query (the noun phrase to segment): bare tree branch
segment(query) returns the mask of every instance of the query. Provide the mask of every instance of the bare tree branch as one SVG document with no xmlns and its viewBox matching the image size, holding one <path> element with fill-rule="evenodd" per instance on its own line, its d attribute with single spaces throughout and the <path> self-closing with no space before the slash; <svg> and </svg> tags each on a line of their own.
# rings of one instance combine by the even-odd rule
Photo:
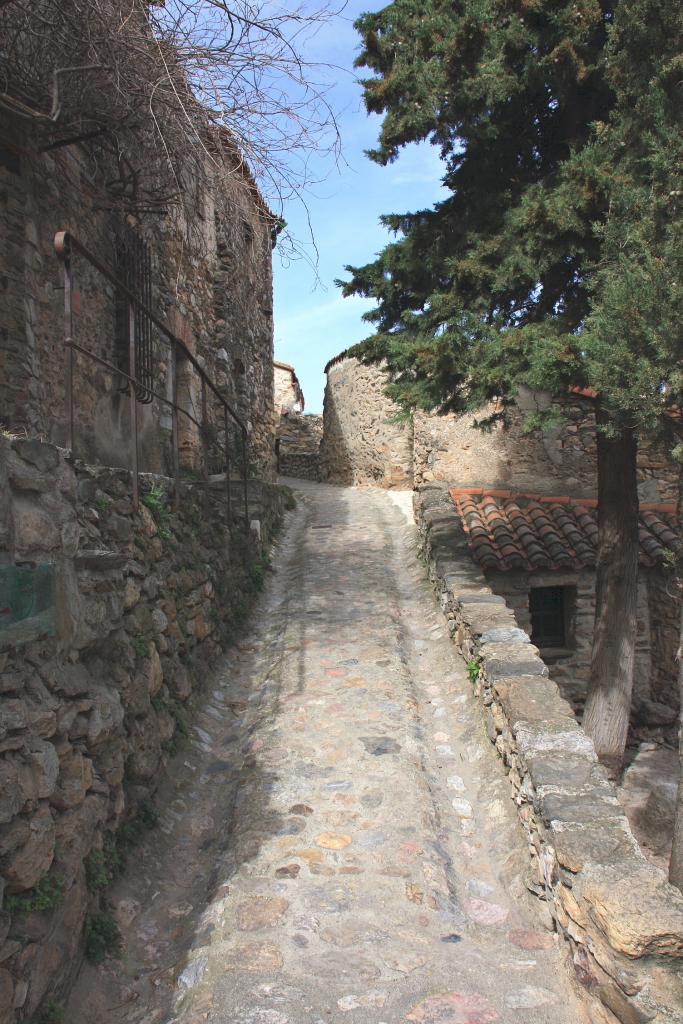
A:
<svg viewBox="0 0 683 1024">
<path fill-rule="evenodd" d="M 78 138 L 93 152 L 93 170 L 108 167 L 107 186 L 123 207 L 153 209 L 183 202 L 187 191 L 205 176 L 253 172 L 267 203 L 280 215 L 285 200 L 302 196 L 312 183 L 308 158 L 313 151 L 339 158 L 340 142 L 336 118 L 327 97 L 324 68 L 305 56 L 313 34 L 344 7 L 308 7 L 309 0 L 291 9 L 279 9 L 269 0 L 47 0 L 0 0 L 0 106 L 32 123 L 43 148 Z"/>
</svg>

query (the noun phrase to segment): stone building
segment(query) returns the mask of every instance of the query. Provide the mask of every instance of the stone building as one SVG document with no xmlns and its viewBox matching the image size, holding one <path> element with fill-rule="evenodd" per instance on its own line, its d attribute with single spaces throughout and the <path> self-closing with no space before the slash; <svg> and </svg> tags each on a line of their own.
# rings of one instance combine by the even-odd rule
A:
<svg viewBox="0 0 683 1024">
<path fill-rule="evenodd" d="M 207 137 L 205 174 L 193 175 L 196 165 L 175 166 L 183 192 L 178 202 L 147 208 L 125 203 L 110 187 L 108 161 L 90 142 L 53 137 L 20 97 L 15 114 L 0 102 L 0 519 L 0 1024 L 53 1019 L 95 928 L 116 929 L 104 893 L 123 862 L 126 844 L 152 819 L 151 798 L 191 719 L 190 702 L 242 622 L 256 591 L 263 552 L 247 527 L 257 519 L 266 545 L 283 510 L 283 497 L 275 486 L 271 254 L 276 226 L 248 170 L 223 136 Z M 133 425 L 137 425 L 141 504 L 133 501 Z M 72 237 L 68 263 L 58 258 L 53 240 L 59 231 Z M 172 503 L 175 451 L 180 460 L 180 501 Z M 73 448 L 66 447 L 70 431 L 69 387 L 73 398 Z M 226 149 L 219 173 L 210 146 Z M 168 402 L 178 399 L 177 439 Z M 131 293 L 153 313 L 149 316 L 129 301 Z M 135 377 L 135 402 L 131 402 L 127 374 Z M 219 444 L 228 418 L 228 447 Z"/>
<path fill-rule="evenodd" d="M 330 482 L 405 489 L 413 486 L 413 449 L 412 426 L 398 420 L 398 408 L 385 396 L 386 378 L 380 369 L 364 365 L 342 352 L 325 366 L 326 382 L 323 417 L 324 425 L 321 452 L 321 478 Z"/>
<path fill-rule="evenodd" d="M 0 225 L 5 242 L 0 253 L 2 320 L 0 331 L 0 417 L 4 427 L 64 445 L 67 434 L 66 392 L 70 366 L 65 341 L 63 268 L 54 251 L 55 233 L 68 230 L 99 262 L 120 275 L 132 272 L 158 318 L 182 340 L 248 429 L 251 465 L 268 476 L 274 470 L 271 253 L 274 222 L 243 162 L 188 189 L 183 206 L 132 216 L 112 209 L 102 182 L 91 178 L 91 153 L 77 144 L 43 151 L 29 123 L 0 114 Z M 75 451 L 82 457 L 112 465 L 129 464 L 131 425 L 125 382 L 113 369 L 129 370 L 126 298 L 77 251 L 73 257 L 73 339 L 108 365 L 75 352 L 73 372 Z M 137 406 L 141 469 L 167 473 L 171 467 L 171 417 L 162 399 L 173 397 L 172 352 L 162 331 L 140 325 L 139 332 L 148 332 L 146 365 L 138 367 L 151 393 Z M 201 384 L 192 363 L 179 354 L 177 369 L 179 405 L 196 420 L 202 420 Z M 181 413 L 179 425 L 182 458 L 188 469 L 198 468 L 200 441 L 197 425 Z M 207 417 L 217 422 L 221 411 L 208 395 Z"/>
<path fill-rule="evenodd" d="M 319 480 L 319 452 L 323 429 L 322 416 L 304 413 L 305 403 L 304 395 L 294 369 L 288 364 L 276 361 L 274 365 L 275 389 L 276 441 L 277 471 L 284 476 L 302 479 Z"/>
<path fill-rule="evenodd" d="M 327 365 L 322 460 L 323 477 L 332 482 L 408 487 L 441 484 L 450 492 L 453 517 L 461 521 L 473 559 L 482 568 L 492 589 L 513 609 L 521 628 L 530 631 L 564 694 L 579 711 L 583 706 L 589 672 L 595 606 L 596 508 L 597 478 L 594 399 L 578 390 L 561 399 L 523 389 L 503 420 L 494 416 L 499 411 L 493 403 L 474 413 L 441 416 L 416 412 L 408 423 L 397 419 L 398 410 L 385 393 L 386 377 L 378 367 L 366 366 L 343 353 Z M 642 446 L 638 456 L 638 484 L 641 507 L 641 547 L 633 721 L 645 737 L 662 733 L 674 744 L 678 703 L 675 655 L 678 639 L 678 608 L 665 554 L 676 542 L 674 519 L 677 484 L 676 468 L 652 446 Z M 529 412 L 555 410 L 557 426 L 527 433 L 524 422 Z"/>
<path fill-rule="evenodd" d="M 295 371 L 291 365 L 275 360 L 273 364 L 274 376 L 274 407 L 276 416 L 282 416 L 294 412 L 303 412 L 305 407 L 305 398 Z"/>
</svg>

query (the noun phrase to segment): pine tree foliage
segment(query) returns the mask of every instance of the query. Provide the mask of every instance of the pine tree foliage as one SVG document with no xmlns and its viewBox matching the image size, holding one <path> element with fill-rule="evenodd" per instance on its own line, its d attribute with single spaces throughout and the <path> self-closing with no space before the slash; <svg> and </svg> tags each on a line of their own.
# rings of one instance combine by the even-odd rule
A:
<svg viewBox="0 0 683 1024">
<path fill-rule="evenodd" d="M 365 358 L 387 362 L 393 397 L 405 406 L 453 411 L 494 396 L 511 396 L 519 383 L 560 389 L 569 384 L 596 386 L 605 392 L 610 406 L 643 424 L 659 422 L 663 392 L 671 403 L 680 392 L 680 375 L 673 371 L 680 345 L 679 291 L 671 302 L 680 253 L 675 236 L 680 207 L 675 163 L 680 157 L 680 11 L 676 3 L 644 0 L 618 4 L 543 0 L 397 0 L 378 13 L 366 15 L 356 23 L 365 44 L 358 63 L 374 72 L 363 84 L 367 110 L 384 115 L 379 143 L 370 158 L 386 164 L 407 144 L 426 139 L 441 148 L 449 197 L 433 209 L 382 218 L 396 237 L 367 267 L 350 267 L 343 291 L 376 298 L 378 306 L 366 316 L 377 331 L 361 348 Z"/>
<path fill-rule="evenodd" d="M 639 0 L 621 5 L 609 40 L 607 74 L 618 101 L 608 123 L 595 124 L 590 143 L 573 160 L 607 194 L 608 208 L 605 222 L 595 227 L 601 250 L 590 284 L 590 310 L 582 331 L 587 377 L 615 422 L 631 424 L 643 437 L 667 433 L 675 445 L 678 421 L 665 413 L 673 406 L 681 406 L 683 387 L 683 6 L 671 0 Z"/>
</svg>

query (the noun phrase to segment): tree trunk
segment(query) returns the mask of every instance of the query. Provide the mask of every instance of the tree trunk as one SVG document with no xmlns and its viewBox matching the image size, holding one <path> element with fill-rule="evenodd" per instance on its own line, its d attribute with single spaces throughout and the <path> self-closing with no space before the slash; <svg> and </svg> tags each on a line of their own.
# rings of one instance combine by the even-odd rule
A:
<svg viewBox="0 0 683 1024">
<path fill-rule="evenodd" d="M 619 777 L 622 769 L 630 715 L 637 626 L 638 538 L 638 501 L 636 471 L 637 442 L 632 430 L 624 429 L 612 438 L 597 430 L 598 475 L 598 554 L 596 572 L 596 610 L 588 693 L 583 722 L 584 729 L 593 740 L 599 758 L 613 778 Z M 595 417 L 599 428 L 609 421 L 599 404 Z"/>
<path fill-rule="evenodd" d="M 669 870 L 669 881 L 683 892 L 683 605 L 681 611 L 679 638 L 679 645 L 677 654 L 678 664 L 678 676 L 680 705 L 679 718 L 679 773 L 672 848 Z"/>
<path fill-rule="evenodd" d="M 681 601 L 679 635 L 679 643 L 677 652 L 678 670 L 679 706 L 679 772 L 672 847 L 669 869 L 669 881 L 683 892 L 683 551 L 680 545 L 677 554 L 677 568 L 676 579 L 678 596 Z M 683 462 L 679 466 L 677 512 L 677 529 L 679 545 L 683 544 Z"/>
</svg>

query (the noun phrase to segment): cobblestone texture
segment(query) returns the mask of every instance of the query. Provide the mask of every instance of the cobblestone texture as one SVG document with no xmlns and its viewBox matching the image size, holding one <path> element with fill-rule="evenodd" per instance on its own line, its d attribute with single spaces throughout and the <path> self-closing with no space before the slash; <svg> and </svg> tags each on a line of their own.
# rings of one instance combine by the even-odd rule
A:
<svg viewBox="0 0 683 1024">
<path fill-rule="evenodd" d="M 70 1024 L 199 1024 L 396 1024 L 405 1020 L 426 1024 L 581 1024 L 588 1020 L 557 942 L 525 888 L 526 851 L 500 766 L 485 734 L 464 668 L 459 667 L 415 548 L 416 531 L 387 494 L 303 484 L 303 498 L 283 537 L 251 636 L 231 654 L 198 720 L 191 745 L 179 755 L 175 775 L 161 795 L 163 818 L 142 849 L 134 871 L 111 895 L 126 940 L 122 960 L 84 969 L 65 1013 Z"/>
</svg>

